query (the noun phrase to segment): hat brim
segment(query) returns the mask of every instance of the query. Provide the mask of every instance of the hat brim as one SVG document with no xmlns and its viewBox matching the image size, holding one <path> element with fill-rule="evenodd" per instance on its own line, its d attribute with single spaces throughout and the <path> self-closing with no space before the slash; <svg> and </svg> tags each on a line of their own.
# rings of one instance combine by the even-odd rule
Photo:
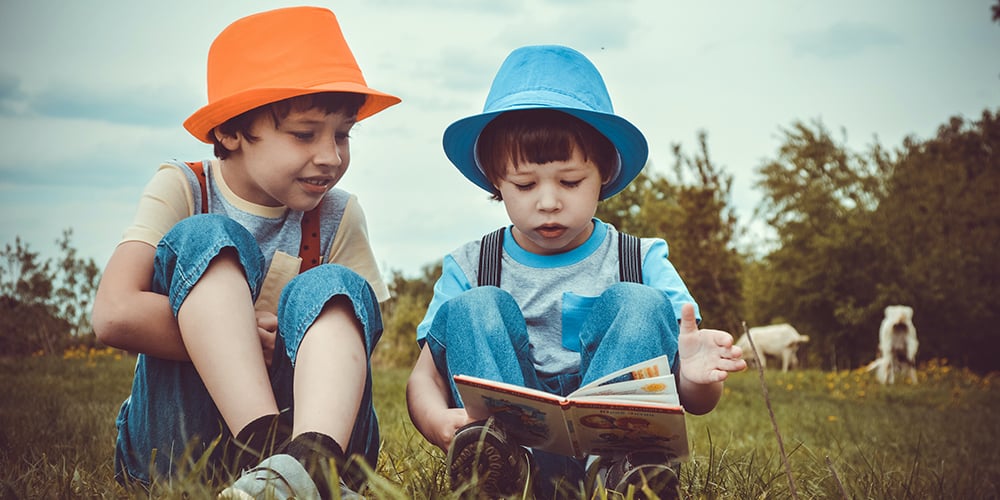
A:
<svg viewBox="0 0 1000 500">
<path fill-rule="evenodd" d="M 628 121 L 617 115 L 569 107 L 543 106 L 542 108 L 564 112 L 584 121 L 608 138 L 617 149 L 621 164 L 618 174 L 603 186 L 600 195 L 602 201 L 622 191 L 643 169 L 648 157 L 648 144 L 640 130 Z M 510 111 L 529 109 L 540 109 L 538 105 L 515 106 L 471 116 L 452 123 L 445 131 L 443 137 L 443 146 L 447 157 L 467 179 L 488 192 L 493 193 L 495 189 L 477 164 L 475 148 L 479 136 L 488 123 L 501 114 Z"/>
<path fill-rule="evenodd" d="M 348 92 L 366 95 L 366 101 L 358 111 L 357 120 L 362 120 L 400 102 L 398 97 L 372 89 L 366 86 L 350 82 L 337 82 L 303 88 L 260 88 L 247 90 L 216 101 L 204 106 L 191 115 L 184 123 L 184 127 L 194 136 L 203 142 L 212 144 L 210 133 L 215 127 L 236 116 L 261 106 L 297 96 L 325 92 Z"/>
</svg>

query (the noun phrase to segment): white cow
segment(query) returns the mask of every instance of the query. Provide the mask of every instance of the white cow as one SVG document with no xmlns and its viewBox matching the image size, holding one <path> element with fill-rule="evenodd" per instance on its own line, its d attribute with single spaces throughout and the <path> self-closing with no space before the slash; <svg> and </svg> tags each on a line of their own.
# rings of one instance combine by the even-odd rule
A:
<svg viewBox="0 0 1000 500">
<path fill-rule="evenodd" d="M 798 333 L 795 328 L 788 324 L 776 324 L 773 325 L 749 328 L 749 332 L 757 352 L 752 350 L 747 334 L 743 334 L 735 344 L 743 348 L 743 358 L 749 362 L 755 359 L 760 363 L 762 367 L 766 368 L 766 355 L 782 358 L 782 371 L 787 372 L 789 368 L 797 365 L 797 350 L 800 343 L 809 342 L 809 337 Z"/>
<path fill-rule="evenodd" d="M 919 345 L 915 327 L 912 321 L 913 313 L 912 307 L 901 305 L 890 305 L 884 309 L 884 318 L 881 323 L 879 337 L 878 357 L 868 365 L 867 371 L 876 371 L 876 376 L 881 384 L 890 384 L 894 383 L 897 372 L 903 372 L 912 384 L 917 384 L 916 365 L 915 357 Z"/>
</svg>

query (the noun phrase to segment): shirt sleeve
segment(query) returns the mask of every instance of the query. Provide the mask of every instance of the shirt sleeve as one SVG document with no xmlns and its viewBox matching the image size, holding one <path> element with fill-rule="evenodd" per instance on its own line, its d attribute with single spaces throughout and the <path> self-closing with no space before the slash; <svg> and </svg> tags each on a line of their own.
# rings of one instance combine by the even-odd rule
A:
<svg viewBox="0 0 1000 500">
<path fill-rule="evenodd" d="M 423 319 L 417 327 L 417 342 L 422 347 L 426 336 L 432 324 L 437 312 L 444 303 L 458 295 L 472 288 L 468 278 L 451 255 L 446 255 L 442 263 L 442 274 L 434 286 L 434 294 Z"/>
<path fill-rule="evenodd" d="M 700 309 L 673 265 L 668 258 L 669 252 L 667 242 L 661 239 L 655 239 L 643 259 L 642 271 L 644 283 L 666 293 L 674 309 L 675 316 L 679 321 L 681 313 L 681 308 L 684 303 L 690 303 L 695 307 L 696 320 L 701 321 Z"/>
<path fill-rule="evenodd" d="M 185 176 L 178 166 L 163 163 L 147 184 L 140 199 L 132 224 L 124 232 L 121 242 L 132 241 L 142 241 L 155 247 L 166 233 L 179 221 L 192 215 L 194 211 L 194 202 L 190 186 Z"/>
<path fill-rule="evenodd" d="M 353 193 L 347 202 L 342 219 L 334 239 L 327 262 L 343 265 L 357 273 L 366 279 L 372 288 L 379 302 L 383 302 L 389 299 L 389 292 L 378 267 L 370 242 L 365 216 L 362 207 Z"/>
</svg>

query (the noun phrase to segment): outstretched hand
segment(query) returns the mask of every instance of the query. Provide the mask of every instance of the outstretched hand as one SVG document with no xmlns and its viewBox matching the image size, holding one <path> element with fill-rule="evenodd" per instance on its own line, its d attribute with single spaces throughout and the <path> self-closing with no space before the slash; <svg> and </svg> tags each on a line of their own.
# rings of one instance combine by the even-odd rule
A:
<svg viewBox="0 0 1000 500">
<path fill-rule="evenodd" d="M 746 368 L 746 363 L 742 358 L 742 349 L 734 345 L 732 335 L 724 331 L 707 329 L 699 330 L 695 316 L 693 304 L 684 304 L 682 307 L 678 345 L 681 377 L 694 384 L 707 384 L 724 381 L 728 377 L 728 373 L 741 371 Z"/>
</svg>

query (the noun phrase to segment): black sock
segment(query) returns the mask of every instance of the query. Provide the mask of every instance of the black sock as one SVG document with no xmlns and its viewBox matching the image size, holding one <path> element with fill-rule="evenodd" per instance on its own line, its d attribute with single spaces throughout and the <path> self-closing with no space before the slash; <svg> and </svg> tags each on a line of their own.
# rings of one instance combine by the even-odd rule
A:
<svg viewBox="0 0 1000 500">
<path fill-rule="evenodd" d="M 265 458 L 273 454 L 288 438 L 291 430 L 279 420 L 279 414 L 263 415 L 250 422 L 242 429 L 237 434 L 231 441 L 230 451 L 232 457 L 230 461 L 237 472 L 246 469 L 255 465 Z"/>
<path fill-rule="evenodd" d="M 295 437 L 287 446 L 284 451 L 302 463 L 319 490 L 322 498 L 331 498 L 331 488 L 336 486 L 330 484 L 331 473 L 330 460 L 342 478 L 346 480 L 345 473 L 346 456 L 340 444 L 330 436 L 316 432 L 306 432 Z"/>
</svg>

